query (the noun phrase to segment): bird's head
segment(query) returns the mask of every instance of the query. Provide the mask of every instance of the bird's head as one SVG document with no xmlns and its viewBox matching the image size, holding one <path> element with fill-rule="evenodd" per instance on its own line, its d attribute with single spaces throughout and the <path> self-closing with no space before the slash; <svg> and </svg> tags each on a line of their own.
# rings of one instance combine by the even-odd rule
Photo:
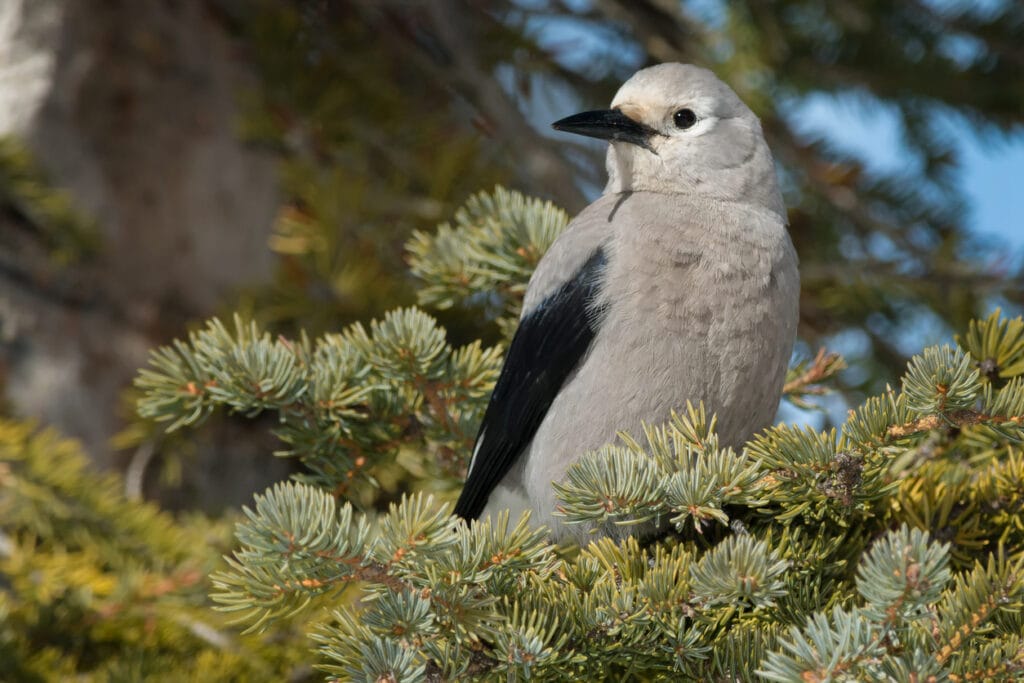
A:
<svg viewBox="0 0 1024 683">
<path fill-rule="evenodd" d="M 609 182 L 606 192 L 640 191 L 707 194 L 721 199 L 751 201 L 778 212 L 782 211 L 772 158 L 764 140 L 759 120 L 731 89 L 707 69 L 678 63 L 666 63 L 641 70 L 620 87 L 609 110 L 590 111 L 567 117 L 552 124 L 555 129 L 608 140 L 610 144 L 607 159 Z"/>
</svg>

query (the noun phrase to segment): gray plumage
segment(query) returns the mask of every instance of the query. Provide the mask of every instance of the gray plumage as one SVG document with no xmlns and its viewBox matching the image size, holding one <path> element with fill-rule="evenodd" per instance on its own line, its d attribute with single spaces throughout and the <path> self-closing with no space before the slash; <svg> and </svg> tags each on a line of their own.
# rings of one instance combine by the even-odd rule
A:
<svg viewBox="0 0 1024 683">
<path fill-rule="evenodd" d="M 774 418 L 796 333 L 799 293 L 797 258 L 786 229 L 786 217 L 771 158 L 757 118 L 729 87 L 707 70 L 688 65 L 664 64 L 639 71 L 616 94 L 610 112 L 590 112 L 560 121 L 566 130 L 611 139 L 606 162 L 610 180 L 602 197 L 578 214 L 540 262 L 526 292 L 521 325 L 548 326 L 551 334 L 564 334 L 551 319 L 585 299 L 587 335 L 572 355 L 533 354 L 527 342 L 548 330 L 526 330 L 522 340 L 514 340 L 495 396 L 481 429 L 460 507 L 474 513 L 467 501 L 487 494 L 484 516 L 509 507 L 513 515 L 530 508 L 534 522 L 549 525 L 555 538 L 588 530 L 564 525 L 554 513 L 557 502 L 551 482 L 562 480 L 569 466 L 584 453 L 613 441 L 619 429 L 638 434 L 642 422 L 659 423 L 688 401 L 701 401 L 718 416 L 718 432 L 723 445 L 739 446 Z M 545 371 L 529 365 L 551 357 L 573 359 L 564 379 L 547 388 L 550 403 L 533 423 L 532 436 L 506 432 L 499 436 L 502 401 L 538 401 L 522 389 Z M 566 292 L 578 291 L 581 269 L 596 282 L 568 304 Z M 633 527 L 597 530 L 622 536 L 637 531 Z M 484 475 L 497 462 L 501 479 Z"/>
</svg>

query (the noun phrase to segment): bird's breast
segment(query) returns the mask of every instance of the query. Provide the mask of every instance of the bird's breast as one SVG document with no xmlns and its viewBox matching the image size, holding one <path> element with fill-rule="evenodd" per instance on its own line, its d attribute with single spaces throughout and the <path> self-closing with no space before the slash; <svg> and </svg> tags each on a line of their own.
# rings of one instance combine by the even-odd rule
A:
<svg viewBox="0 0 1024 683">
<path fill-rule="evenodd" d="M 795 336 L 798 300 L 796 262 L 782 225 L 775 234 L 766 229 L 752 229 L 735 218 L 700 223 L 619 233 L 610 251 L 604 293 L 607 307 L 603 324 L 592 352 L 599 363 L 613 364 L 621 375 L 639 379 L 629 385 L 633 394 L 621 398 L 646 414 L 642 419 L 655 422 L 689 401 L 703 401 L 710 410 L 731 414 L 719 422 L 724 442 L 741 441 L 773 418 Z M 612 381 L 606 389 L 612 395 L 618 390 Z"/>
</svg>

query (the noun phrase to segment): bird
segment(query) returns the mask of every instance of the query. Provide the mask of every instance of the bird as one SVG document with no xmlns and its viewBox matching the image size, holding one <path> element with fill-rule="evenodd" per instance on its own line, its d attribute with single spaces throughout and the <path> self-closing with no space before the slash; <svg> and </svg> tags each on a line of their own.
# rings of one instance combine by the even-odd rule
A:
<svg viewBox="0 0 1024 683">
<path fill-rule="evenodd" d="M 508 509 L 513 519 L 528 509 L 533 523 L 547 525 L 553 539 L 635 535 L 634 527 L 608 524 L 584 529 L 563 522 L 553 486 L 582 455 L 614 441 L 619 430 L 636 433 L 645 425 L 663 421 L 688 401 L 716 414 L 719 444 L 738 448 L 775 418 L 797 332 L 800 287 L 797 256 L 788 233 L 786 212 L 771 155 L 758 118 L 736 93 L 710 70 L 690 64 L 664 63 L 639 70 L 620 87 L 607 110 L 585 111 L 552 123 L 554 130 L 607 140 L 607 183 L 601 196 L 575 216 L 539 261 L 525 291 L 522 312 L 480 426 L 455 514 L 469 521 Z"/>
</svg>

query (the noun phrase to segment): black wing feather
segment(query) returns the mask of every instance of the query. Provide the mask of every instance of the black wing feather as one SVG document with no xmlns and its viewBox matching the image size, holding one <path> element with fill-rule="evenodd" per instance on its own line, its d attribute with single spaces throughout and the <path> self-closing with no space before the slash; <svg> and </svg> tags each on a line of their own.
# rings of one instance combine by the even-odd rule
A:
<svg viewBox="0 0 1024 683">
<path fill-rule="evenodd" d="M 522 319 L 513 339 L 478 432 L 474 459 L 454 513 L 466 519 L 476 519 L 482 511 L 491 493 L 532 439 L 548 409 L 568 377 L 583 358 L 596 334 L 600 313 L 595 302 L 606 263 L 604 252 L 599 248 L 573 277 Z"/>
</svg>

